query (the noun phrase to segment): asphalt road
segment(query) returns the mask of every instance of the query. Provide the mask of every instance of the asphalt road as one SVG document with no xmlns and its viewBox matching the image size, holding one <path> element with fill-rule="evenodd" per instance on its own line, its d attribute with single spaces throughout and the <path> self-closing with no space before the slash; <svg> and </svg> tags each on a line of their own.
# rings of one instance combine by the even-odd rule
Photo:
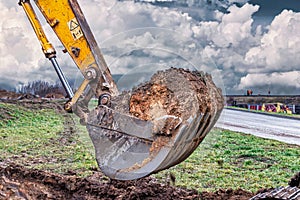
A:
<svg viewBox="0 0 300 200">
<path fill-rule="evenodd" d="M 215 127 L 221 128 L 229 130 L 251 134 L 256 136 L 280 141 L 291 144 L 295 144 L 300 145 L 300 119 L 292 119 L 260 114 L 249 112 L 233 110 L 228 109 L 224 109 L 222 113 L 220 118 L 216 124 Z"/>
</svg>

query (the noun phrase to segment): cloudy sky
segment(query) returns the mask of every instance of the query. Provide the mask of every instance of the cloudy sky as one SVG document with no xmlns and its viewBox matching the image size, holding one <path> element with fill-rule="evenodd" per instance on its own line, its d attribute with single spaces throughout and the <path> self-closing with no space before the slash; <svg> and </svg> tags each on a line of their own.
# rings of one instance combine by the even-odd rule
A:
<svg viewBox="0 0 300 200">
<path fill-rule="evenodd" d="M 192 0 L 164 1 L 146 0 L 142 1 L 92 0 L 78 0 L 100 47 L 113 74 L 123 74 L 117 85 L 125 85 L 128 80 L 138 83 L 145 80 L 154 71 L 172 66 L 200 70 L 212 74 L 215 81 L 223 90 L 224 94 L 245 94 L 246 89 L 252 89 L 255 94 L 266 94 L 270 90 L 272 94 L 300 94 L 300 2 L 295 0 L 272 0 L 272 4 L 265 0 L 209 0 Z M 45 80 L 55 83 L 57 79 L 51 64 L 45 59 L 40 46 L 21 7 L 17 5 L 17 1 L 10 1 L 0 0 L 0 89 L 15 89 L 29 81 L 38 80 Z M 50 40 L 54 45 L 58 53 L 58 61 L 69 79 L 80 83 L 81 76 L 68 55 L 61 53 L 63 48 L 44 20 L 43 25 Z"/>
</svg>

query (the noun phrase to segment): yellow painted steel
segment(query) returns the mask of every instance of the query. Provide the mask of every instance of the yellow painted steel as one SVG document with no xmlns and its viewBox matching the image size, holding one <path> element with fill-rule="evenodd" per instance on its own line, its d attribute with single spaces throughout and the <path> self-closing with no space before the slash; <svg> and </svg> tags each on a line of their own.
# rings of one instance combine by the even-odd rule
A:
<svg viewBox="0 0 300 200">
<path fill-rule="evenodd" d="M 36 15 L 29 1 L 20 1 L 19 3 L 23 8 L 34 30 L 42 47 L 42 49 L 46 57 L 48 58 L 51 56 L 55 56 L 55 50 L 51 43 L 48 40 Z"/>
<path fill-rule="evenodd" d="M 60 40 L 69 54 L 82 72 L 95 62 L 92 54 L 90 49 L 77 21 L 72 9 L 69 4 L 68 0 L 59 0 L 55 1 L 51 0 L 35 0 L 36 4 Z M 80 50 L 78 57 L 72 52 L 72 48 L 79 48 Z M 75 31 L 77 29 L 77 33 L 81 32 L 81 34 L 78 34 L 76 40 L 75 38 L 76 36 Z M 74 30 L 69 30 L 73 28 Z"/>
<path fill-rule="evenodd" d="M 116 85 L 113 80 L 109 69 L 91 31 L 81 10 L 77 0 L 34 0 L 37 6 L 65 48 L 64 52 L 68 52 L 77 66 L 79 68 L 85 79 L 78 90 L 76 91 L 75 96 L 71 99 L 66 108 L 70 109 L 78 100 L 85 90 L 88 84 L 95 95 L 97 97 L 104 93 L 109 93 L 112 95 L 117 95 L 118 91 Z M 54 48 L 48 40 L 36 15 L 30 3 L 30 0 L 20 0 L 19 4 L 23 7 L 28 17 L 41 44 L 43 51 L 47 58 L 55 57 L 56 52 Z"/>
</svg>

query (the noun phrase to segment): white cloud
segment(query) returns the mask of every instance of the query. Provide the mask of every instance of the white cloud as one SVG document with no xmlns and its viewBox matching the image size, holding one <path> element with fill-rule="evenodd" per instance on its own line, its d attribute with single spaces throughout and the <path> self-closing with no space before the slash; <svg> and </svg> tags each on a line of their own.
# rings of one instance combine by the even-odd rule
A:
<svg viewBox="0 0 300 200">
<path fill-rule="evenodd" d="M 265 89 L 266 90 L 273 86 L 279 86 L 287 88 L 291 88 L 291 90 L 296 89 L 300 89 L 300 71 L 288 71 L 290 72 L 285 72 L 279 73 L 281 72 L 266 73 L 248 74 L 245 76 L 241 78 L 241 82 L 238 86 L 239 89 L 251 88 L 256 87 L 264 87 Z M 288 91 L 277 91 L 277 93 L 283 93 Z M 295 91 L 290 91 L 288 92 L 295 93 Z"/>
<path fill-rule="evenodd" d="M 290 71 L 294 69 L 300 69 L 300 57 L 298 56 L 300 52 L 300 13 L 296 13 L 292 11 L 283 10 L 282 13 L 275 17 L 275 18 L 269 27 L 267 33 L 263 35 L 260 41 L 259 45 L 252 48 L 248 51 L 245 57 L 245 62 L 254 68 L 250 71 L 255 73 L 276 71 L 285 72 Z"/>
<path fill-rule="evenodd" d="M 194 26 L 193 29 L 197 38 L 206 40 L 209 45 L 204 48 L 204 52 L 211 56 L 218 66 L 222 66 L 223 72 L 223 80 L 228 89 L 234 91 L 244 90 L 251 86 L 253 88 L 266 86 L 270 83 L 278 86 L 278 90 L 274 89 L 277 92 L 282 92 L 280 88 L 289 86 L 293 88 L 300 89 L 297 84 L 293 83 L 289 78 L 295 71 L 300 69 L 300 61 L 299 54 L 300 47 L 299 43 L 300 25 L 300 13 L 285 10 L 281 14 L 276 17 L 267 29 L 266 33 L 261 33 L 261 27 L 258 27 L 256 31 L 252 30 L 252 25 L 253 21 L 252 14 L 258 10 L 258 6 L 253 6 L 246 3 L 243 7 L 239 8 L 235 6 L 230 6 L 228 14 L 218 13 L 218 17 L 221 21 L 204 22 L 200 22 L 198 26 Z M 293 80 L 297 80 L 296 76 L 300 75 L 296 73 Z M 274 72 L 285 72 L 282 74 L 277 74 Z"/>
<path fill-rule="evenodd" d="M 298 56 L 300 52 L 300 14 L 290 11 L 284 11 L 276 17 L 267 29 L 266 33 L 261 32 L 262 28 L 257 26 L 257 30 L 253 30 L 253 14 L 258 11 L 259 7 L 246 3 L 246 0 L 228 0 L 229 5 L 235 2 L 244 4 L 241 8 L 234 5 L 228 7 L 228 13 L 223 13 L 219 11 L 214 11 L 214 20 L 197 22 L 186 13 L 163 7 L 159 7 L 144 3 L 136 3 L 132 1 L 102 0 L 79 0 L 82 9 L 111 69 L 112 73 L 125 73 L 129 71 L 140 70 L 146 66 L 169 66 L 196 67 L 210 73 L 217 74 L 217 80 L 222 86 L 222 78 L 228 91 L 237 91 L 244 90 L 244 87 L 261 87 L 263 83 L 262 78 L 268 77 L 268 82 L 291 85 L 282 80 L 281 76 L 291 77 L 290 73 L 296 71 L 299 77 L 300 56 Z M 21 7 L 9 1 L 0 0 L 1 17 L 0 26 L 0 72 L 0 85 L 4 83 L 5 78 L 9 77 L 12 85 L 37 79 L 52 79 L 56 76 L 51 66 L 44 57 L 39 44 Z M 48 25 L 43 23 L 50 40 L 58 51 L 58 60 L 67 76 L 73 78 L 77 71 L 68 55 L 62 54 L 60 44 Z M 276 72 L 283 72 L 276 76 Z"/>
<path fill-rule="evenodd" d="M 38 42 L 33 34 L 33 32 L 29 26 L 29 22 L 26 21 L 24 14 L 19 6 L 15 2 L 14 7 L 9 1 L 4 2 L 0 2 L 0 8 L 1 10 L 0 17 L 2 20 L 0 22 L 0 61 L 1 65 L 0 66 L 1 76 L 11 80 L 12 84 L 16 84 L 20 82 L 24 82 L 27 81 L 31 71 L 38 68 L 38 60 L 42 57 L 40 49 Z"/>
</svg>

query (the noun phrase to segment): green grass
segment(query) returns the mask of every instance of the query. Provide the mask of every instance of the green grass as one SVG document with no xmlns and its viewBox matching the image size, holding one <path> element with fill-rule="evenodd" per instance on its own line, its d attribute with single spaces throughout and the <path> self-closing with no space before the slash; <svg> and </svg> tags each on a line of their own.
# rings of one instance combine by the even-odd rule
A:
<svg viewBox="0 0 300 200">
<path fill-rule="evenodd" d="M 172 168 L 155 176 L 164 180 L 168 173 L 173 173 L 176 178 L 176 185 L 191 188 L 196 188 L 201 191 L 214 191 L 221 188 L 231 188 L 235 189 L 240 188 L 250 191 L 256 191 L 261 188 L 265 188 L 276 187 L 282 185 L 287 185 L 289 180 L 295 173 L 300 171 L 300 150 L 299 146 L 286 144 L 276 141 L 259 138 L 251 135 L 216 129 L 213 129 L 196 150 L 187 160 Z"/>
<path fill-rule="evenodd" d="M 287 185 L 288 181 L 295 173 L 300 171 L 300 150 L 299 146 L 286 144 L 276 141 L 259 138 L 254 136 L 217 129 L 213 129 L 195 151 L 187 160 L 168 170 L 163 171 L 153 175 L 161 180 L 161 182 L 165 182 L 169 173 L 175 174 L 176 180 L 176 186 L 198 189 L 200 191 L 215 191 L 221 188 L 231 188 L 235 189 L 239 188 L 254 192 L 261 188 L 277 187 L 281 185 Z M 46 110 L 32 110 L 26 109 L 20 106 L 0 103 L 0 162 L 12 162 L 30 167 L 62 173 L 64 173 L 70 170 L 75 171 L 84 177 L 97 167 L 94 157 L 94 151 L 86 129 L 78 124 L 78 118 L 74 118 L 77 124 L 70 126 L 74 126 L 75 131 L 71 133 L 64 131 L 64 123 L 66 119 L 63 115 L 50 109 Z"/>
<path fill-rule="evenodd" d="M 84 174 L 87 169 L 92 169 L 96 167 L 96 163 L 93 155 L 91 151 L 91 146 L 86 143 L 79 134 L 71 133 L 64 129 L 64 123 L 65 119 L 61 113 L 58 113 L 51 109 L 34 110 L 30 110 L 17 105 L 7 104 L 0 103 L 0 155 L 0 159 L 40 169 L 48 170 L 52 170 L 56 172 L 65 172 L 69 170 L 81 170 Z M 88 133 L 83 131 L 82 130 L 81 135 L 85 135 Z M 77 125 L 72 128 L 77 129 Z"/>
<path fill-rule="evenodd" d="M 51 139 L 63 130 L 62 124 L 63 120 L 61 116 L 55 114 L 53 110 L 41 110 L 36 112 L 32 112 L 19 106 L 7 104 L 0 104 L 0 108 L 2 111 L 0 117 L 3 118 L 0 123 L 0 152 L 2 156 L 7 154 L 14 153 L 20 153 L 24 151 L 29 152 L 27 151 L 33 152 L 38 150 Z M 6 114 L 8 118 L 4 118 Z"/>
</svg>

